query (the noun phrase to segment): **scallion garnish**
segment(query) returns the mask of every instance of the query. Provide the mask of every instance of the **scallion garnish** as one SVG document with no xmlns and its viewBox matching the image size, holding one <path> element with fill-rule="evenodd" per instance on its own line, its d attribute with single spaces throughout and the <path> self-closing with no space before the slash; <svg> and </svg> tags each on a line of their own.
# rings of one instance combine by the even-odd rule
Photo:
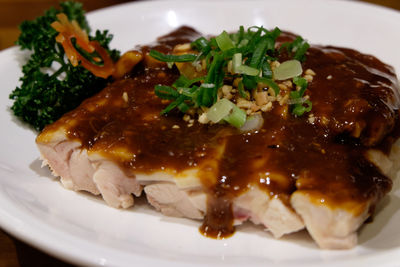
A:
<svg viewBox="0 0 400 267">
<path fill-rule="evenodd" d="M 242 127 L 246 120 L 247 115 L 244 111 L 237 107 L 234 103 L 227 99 L 223 98 L 216 102 L 208 111 L 206 115 L 208 119 L 215 123 L 222 121 L 222 120 L 227 122 L 237 128 Z"/>
<path fill-rule="evenodd" d="M 260 70 L 246 65 L 241 65 L 236 68 L 238 74 L 243 74 L 251 76 L 258 76 L 260 72 Z"/>
<path fill-rule="evenodd" d="M 235 48 L 235 46 L 229 35 L 226 31 L 223 31 L 221 34 L 216 37 L 215 38 L 219 48 L 223 51 L 229 50 L 230 49 Z"/>
<path fill-rule="evenodd" d="M 308 49 L 310 46 L 309 45 L 302 37 L 298 36 L 293 42 L 289 43 L 285 43 L 281 46 L 280 50 L 284 50 L 286 49 L 289 54 L 289 56 L 292 56 L 293 58 L 302 62 L 305 60 L 305 54 Z"/>
<path fill-rule="evenodd" d="M 233 126 L 237 128 L 241 128 L 243 126 L 246 121 L 247 116 L 245 111 L 234 105 L 232 110 L 231 114 L 230 114 L 224 118 L 224 120 Z"/>
<path fill-rule="evenodd" d="M 176 55 L 167 55 L 155 50 L 151 50 L 149 53 L 149 55 L 158 60 L 164 62 L 191 62 L 197 59 L 197 55 L 190 54 Z"/>
<path fill-rule="evenodd" d="M 295 85 L 300 87 L 300 90 L 290 92 L 290 98 L 294 104 L 292 105 L 291 110 L 292 113 L 297 116 L 301 116 L 305 113 L 311 111 L 312 107 L 312 104 L 310 100 L 306 99 L 307 100 L 302 100 L 304 93 L 307 88 L 308 85 L 307 80 L 301 77 L 293 77 L 293 82 Z"/>
<path fill-rule="evenodd" d="M 159 97 L 163 99 L 173 100 L 179 97 L 179 93 L 174 89 L 169 86 L 168 86 L 159 85 L 155 86 L 155 94 Z"/>
<path fill-rule="evenodd" d="M 240 53 L 235 53 L 232 58 L 232 68 L 234 73 L 239 73 L 238 67 L 242 65 L 242 54 Z"/>
<path fill-rule="evenodd" d="M 245 92 L 243 82 L 241 81 L 239 81 L 238 86 L 238 90 L 239 94 L 242 98 L 246 98 L 247 96 Z"/>
<path fill-rule="evenodd" d="M 301 63 L 297 60 L 293 59 L 295 60 L 289 60 L 282 63 L 276 68 L 275 68 L 273 72 L 273 76 L 275 80 L 284 80 L 292 78 L 301 75 L 303 71 L 302 68 Z"/>
<path fill-rule="evenodd" d="M 306 112 L 307 112 L 311 111 L 312 107 L 312 105 L 311 101 L 307 99 L 301 104 L 297 104 L 293 106 L 292 112 L 294 115 L 301 116 Z M 307 106 L 304 106 L 305 105 Z"/>
<path fill-rule="evenodd" d="M 190 45 L 198 51 L 199 51 L 203 54 L 207 54 L 211 49 L 211 47 L 208 40 L 206 38 L 202 37 L 200 37 L 190 44 Z"/>
<path fill-rule="evenodd" d="M 275 95 L 278 95 L 280 93 L 280 89 L 278 85 L 278 84 L 275 83 L 272 79 L 266 78 L 257 78 L 257 81 L 261 83 L 266 85 L 274 90 Z"/>
<path fill-rule="evenodd" d="M 223 98 L 218 101 L 212 106 L 211 106 L 206 115 L 209 120 L 215 123 L 219 122 L 230 114 L 235 104 L 230 101 L 227 99 Z"/>
<path fill-rule="evenodd" d="M 176 108 L 183 112 L 189 109 L 202 107 L 209 108 L 207 116 L 214 123 L 225 121 L 238 128 L 246 122 L 246 112 L 242 110 L 231 101 L 223 98 L 218 100 L 218 91 L 227 80 L 239 79 L 237 90 L 240 97 L 248 99 L 251 95 L 251 91 L 257 88 L 261 85 L 272 89 L 277 97 L 281 90 L 275 80 L 293 79 L 293 83 L 302 89 L 290 93 L 291 110 L 294 115 L 300 116 L 311 109 L 312 105 L 310 100 L 302 98 L 307 87 L 307 81 L 296 76 L 303 74 L 300 61 L 305 60 L 305 53 L 309 46 L 307 42 L 300 37 L 296 38 L 293 42 L 283 44 L 280 49 L 275 49 L 275 42 L 281 32 L 278 27 L 271 31 L 262 27 L 254 26 L 246 29 L 242 25 L 237 32 L 229 34 L 225 31 L 215 37 L 208 39 L 201 37 L 191 43 L 191 47 L 196 54 L 167 55 L 155 50 L 150 50 L 150 56 L 160 61 L 169 63 L 180 62 L 195 62 L 191 64 L 199 68 L 206 66 L 203 70 L 207 74 L 203 77 L 192 79 L 181 75 L 172 86 L 156 85 L 155 90 L 156 96 L 172 101 L 162 112 L 164 114 Z M 285 50 L 293 59 L 283 63 L 272 71 L 271 62 L 276 60 L 280 53 Z M 228 71 L 228 63 L 232 68 Z"/>
<path fill-rule="evenodd" d="M 270 65 L 268 61 L 266 59 L 262 64 L 261 68 L 262 72 L 262 77 L 268 78 L 272 78 L 273 73 Z"/>
</svg>

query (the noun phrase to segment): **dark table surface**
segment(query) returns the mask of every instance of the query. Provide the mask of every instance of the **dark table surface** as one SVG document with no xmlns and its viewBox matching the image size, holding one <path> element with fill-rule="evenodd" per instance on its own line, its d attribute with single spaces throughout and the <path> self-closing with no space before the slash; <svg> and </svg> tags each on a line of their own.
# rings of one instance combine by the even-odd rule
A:
<svg viewBox="0 0 400 267">
<path fill-rule="evenodd" d="M 59 0 L 0 0 L 0 50 L 12 46 L 19 35 L 19 31 L 17 27 L 22 21 L 33 18 L 41 14 L 51 6 L 57 6 Z M 52 257 L 46 254 L 17 239 L 0 229 L 0 266 L 73 266 L 69 264 Z M 89 11 L 108 6 L 129 1 L 123 0 L 80 0 L 83 4 L 85 10 Z M 361 2 L 368 2 L 400 10 L 400 0 L 364 0 Z"/>
</svg>

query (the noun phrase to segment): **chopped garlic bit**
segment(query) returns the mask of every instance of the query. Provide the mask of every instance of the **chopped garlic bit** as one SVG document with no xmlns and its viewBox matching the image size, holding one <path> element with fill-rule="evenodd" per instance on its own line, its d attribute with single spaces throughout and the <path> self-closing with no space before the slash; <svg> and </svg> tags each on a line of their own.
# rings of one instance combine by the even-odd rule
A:
<svg viewBox="0 0 400 267">
<path fill-rule="evenodd" d="M 315 120 L 314 114 L 312 112 L 310 115 L 309 113 L 308 120 L 308 121 L 310 124 L 314 124 Z"/>
<path fill-rule="evenodd" d="M 190 115 L 189 114 L 185 114 L 183 117 L 183 120 L 187 122 L 191 119 Z"/>
<path fill-rule="evenodd" d="M 288 94 L 284 95 L 284 96 L 280 98 L 279 103 L 281 106 L 287 103 L 289 99 L 289 94 Z"/>
<path fill-rule="evenodd" d="M 276 69 L 280 64 L 280 62 L 276 61 L 272 61 L 270 65 L 271 67 L 272 72 L 275 68 Z"/>
<path fill-rule="evenodd" d="M 129 99 L 128 100 L 128 96 L 127 92 L 123 92 L 122 96 L 123 100 L 127 103 Z"/>
<path fill-rule="evenodd" d="M 252 101 L 247 100 L 243 98 L 238 98 L 236 104 L 239 108 L 245 109 L 249 109 L 252 105 Z"/>
<path fill-rule="evenodd" d="M 223 94 L 223 98 L 227 98 L 228 100 L 232 99 L 233 95 L 231 94 L 232 88 L 232 86 L 227 85 L 223 85 L 221 88 L 221 90 Z"/>
<path fill-rule="evenodd" d="M 210 121 L 207 116 L 206 113 L 203 113 L 199 116 L 198 121 L 199 123 L 203 124 L 207 124 L 209 121 L 210 123 Z"/>
<path fill-rule="evenodd" d="M 272 110 L 273 104 L 272 106 L 272 102 L 268 102 L 268 103 L 264 105 L 261 107 L 261 111 L 266 112 Z"/>
<path fill-rule="evenodd" d="M 306 76 L 307 75 L 315 76 L 317 74 L 311 69 L 307 69 L 305 72 Z"/>
<path fill-rule="evenodd" d="M 174 51 L 177 52 L 186 52 L 191 50 L 191 45 L 190 43 L 186 43 L 184 44 L 179 44 L 174 47 Z"/>
</svg>

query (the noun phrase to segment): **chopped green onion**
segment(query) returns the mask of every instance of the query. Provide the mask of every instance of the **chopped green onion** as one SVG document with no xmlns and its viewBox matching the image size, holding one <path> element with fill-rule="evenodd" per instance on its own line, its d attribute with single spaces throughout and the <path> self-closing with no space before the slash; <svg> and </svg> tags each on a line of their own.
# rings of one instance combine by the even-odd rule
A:
<svg viewBox="0 0 400 267">
<path fill-rule="evenodd" d="M 305 113 L 311 111 L 312 107 L 312 105 L 311 101 L 307 99 L 301 104 L 296 104 L 293 109 L 292 112 L 293 114 L 297 116 L 301 116 Z M 306 106 L 303 105 L 305 104 Z"/>
<path fill-rule="evenodd" d="M 293 82 L 295 85 L 300 87 L 300 90 L 290 92 L 290 102 L 292 102 L 293 103 L 292 108 L 292 113 L 297 116 L 302 116 L 305 112 L 309 112 L 312 108 L 312 104 L 310 100 L 304 100 L 303 97 L 304 93 L 307 88 L 308 85 L 307 80 L 301 77 L 293 77 Z"/>
<path fill-rule="evenodd" d="M 248 44 L 249 40 L 248 39 L 244 39 L 240 41 L 237 47 L 240 48 L 244 47 Z"/>
<path fill-rule="evenodd" d="M 218 88 L 222 86 L 223 81 L 225 74 L 223 68 L 226 63 L 225 59 L 224 59 L 223 55 L 218 53 L 214 55 L 212 63 L 211 63 L 206 77 L 204 81 L 205 84 L 214 84 L 214 87 L 209 89 L 204 87 L 200 86 L 200 88 L 204 88 L 202 95 L 200 106 L 208 107 L 215 103 L 217 99 L 217 94 Z"/>
<path fill-rule="evenodd" d="M 215 86 L 215 84 L 209 83 L 203 83 L 201 86 L 205 88 L 214 88 Z"/>
<path fill-rule="evenodd" d="M 207 75 L 205 81 L 205 83 L 211 83 L 218 84 L 214 82 L 219 79 L 220 72 L 222 71 L 222 67 L 224 63 L 224 59 L 222 55 L 220 54 L 216 54 L 215 56 L 214 54 L 213 60 L 209 67 Z"/>
<path fill-rule="evenodd" d="M 290 105 L 297 104 L 302 104 L 307 100 L 303 97 L 293 97 L 294 98 L 290 98 L 287 103 Z M 292 94 L 290 95 L 292 96 Z"/>
<path fill-rule="evenodd" d="M 185 85 L 185 87 L 189 87 L 193 85 L 195 83 L 203 81 L 205 78 L 206 77 L 198 77 L 193 79 L 188 81 Z"/>
<path fill-rule="evenodd" d="M 295 54 L 293 58 L 298 60 L 300 61 L 304 61 L 306 52 L 310 46 L 308 43 L 303 40 L 302 41 L 298 46 L 294 48 Z"/>
<path fill-rule="evenodd" d="M 183 101 L 177 105 L 177 107 L 180 111 L 184 113 L 190 108 L 188 104 Z"/>
<path fill-rule="evenodd" d="M 284 80 L 292 78 L 298 76 L 303 72 L 301 64 L 298 60 L 289 60 L 282 63 L 276 68 L 275 68 L 273 72 L 273 76 L 275 80 Z"/>
<path fill-rule="evenodd" d="M 272 78 L 273 73 L 269 63 L 266 59 L 262 64 L 262 76 L 266 78 Z"/>
<path fill-rule="evenodd" d="M 195 91 L 192 89 L 196 88 L 197 90 L 197 87 L 190 88 L 186 87 L 178 87 L 177 90 L 179 93 L 180 94 L 188 97 L 191 98 L 195 97 L 196 95 Z"/>
<path fill-rule="evenodd" d="M 236 105 L 227 99 L 223 98 L 216 102 L 208 111 L 206 115 L 209 120 L 215 123 L 217 123 L 223 120 L 227 122 L 237 128 L 242 127 L 245 122 L 247 117 L 246 112 L 237 107 Z"/>
<path fill-rule="evenodd" d="M 199 77 L 192 79 L 188 79 L 186 76 L 182 75 L 171 85 L 176 88 L 181 87 L 189 87 L 193 85 L 193 84 L 201 81 L 205 79 L 205 77 Z"/>
<path fill-rule="evenodd" d="M 218 44 L 215 37 L 214 37 L 210 39 L 210 45 L 213 47 L 218 47 Z"/>
<path fill-rule="evenodd" d="M 241 65 L 237 67 L 237 73 L 244 74 L 251 76 L 258 76 L 260 72 L 261 71 L 257 69 L 246 65 Z"/>
<path fill-rule="evenodd" d="M 186 76 L 182 75 L 179 75 L 181 76 L 174 82 L 172 86 L 174 86 L 176 88 L 181 87 L 185 87 L 186 84 L 190 82 L 190 78 L 189 80 Z"/>
<path fill-rule="evenodd" d="M 165 99 L 172 100 L 177 98 L 178 96 L 179 98 L 179 94 L 176 90 L 169 86 L 156 85 L 155 88 L 155 94 L 159 97 L 163 99 Z"/>
<path fill-rule="evenodd" d="M 229 50 L 230 49 L 235 48 L 235 46 L 233 42 L 229 36 L 229 34 L 225 31 L 222 32 L 222 33 L 215 38 L 219 48 L 223 51 Z"/>
<path fill-rule="evenodd" d="M 203 54 L 207 54 L 211 49 L 211 47 L 209 43 L 206 38 L 202 37 L 199 38 L 195 40 L 195 41 L 191 43 L 192 48 L 193 47 L 199 51 Z"/>
<path fill-rule="evenodd" d="M 192 54 L 174 55 L 170 55 L 164 54 L 160 52 L 155 50 L 151 50 L 149 54 L 152 57 L 160 61 L 165 62 L 190 62 L 196 60 L 197 56 L 197 55 Z"/>
<path fill-rule="evenodd" d="M 293 80 L 293 82 L 295 85 L 300 87 L 299 93 L 299 97 L 302 97 L 306 89 L 307 89 L 308 83 L 306 79 L 301 77 L 294 77 Z"/>
<path fill-rule="evenodd" d="M 241 25 L 239 28 L 239 34 L 238 43 L 239 43 L 243 40 L 245 32 L 244 31 L 244 26 Z"/>
<path fill-rule="evenodd" d="M 269 32 L 270 35 L 273 40 L 276 40 L 279 36 L 281 34 L 281 30 L 277 27 L 275 27 L 273 31 Z"/>
<path fill-rule="evenodd" d="M 243 85 L 248 89 L 253 89 L 257 87 L 257 83 L 258 83 L 256 78 L 260 78 L 259 77 L 244 75 L 242 81 L 243 81 Z"/>
<path fill-rule="evenodd" d="M 224 118 L 224 120 L 233 126 L 237 128 L 240 128 L 245 124 L 247 116 L 245 111 L 244 111 L 235 105 L 234 104 L 232 111 L 229 115 Z"/>
<path fill-rule="evenodd" d="M 265 36 L 263 36 L 255 47 L 254 53 L 253 54 L 251 58 L 249 66 L 256 68 L 258 68 L 260 64 L 265 56 L 268 48 L 271 48 L 272 45 L 272 48 L 274 44 L 274 40 L 270 39 L 266 34 Z"/>
<path fill-rule="evenodd" d="M 258 130 L 263 126 L 264 120 L 262 115 L 258 113 L 255 114 L 250 116 L 246 118 L 246 122 L 244 124 L 240 129 L 240 131 L 245 132 L 251 131 Z"/>
<path fill-rule="evenodd" d="M 247 96 L 245 92 L 243 82 L 241 81 L 239 81 L 238 86 L 238 90 L 239 94 L 242 98 L 246 98 Z"/>
<path fill-rule="evenodd" d="M 232 68 L 234 73 L 238 73 L 239 72 L 238 67 L 242 65 L 242 55 L 241 53 L 237 53 L 233 55 L 232 62 Z"/>
<path fill-rule="evenodd" d="M 289 43 L 285 43 L 281 46 L 280 50 L 284 50 L 285 48 L 288 52 L 290 57 L 291 56 L 293 55 L 293 59 L 295 59 L 303 62 L 305 59 L 305 54 L 308 49 L 310 46 L 302 37 L 298 36 L 293 42 Z M 293 54 L 294 52 L 294 56 Z"/>
<path fill-rule="evenodd" d="M 257 81 L 260 83 L 264 84 L 273 89 L 276 96 L 280 93 L 280 89 L 278 85 L 279 84 L 277 84 L 271 79 L 266 78 L 262 77 L 263 78 L 257 78 Z"/>
<path fill-rule="evenodd" d="M 165 109 L 161 111 L 161 114 L 166 114 L 170 112 L 170 111 L 176 107 L 180 108 L 184 108 L 186 107 L 181 104 L 185 101 L 186 97 L 184 95 L 180 95 L 177 99 L 169 104 Z"/>
<path fill-rule="evenodd" d="M 249 52 L 254 51 L 255 49 L 255 47 L 260 40 L 263 32 L 263 28 L 262 27 L 258 27 L 254 26 L 255 27 L 251 27 L 248 29 L 248 33 L 251 37 L 246 47 Z M 259 29 L 255 32 L 253 32 L 252 29 Z"/>
<path fill-rule="evenodd" d="M 217 123 L 230 114 L 230 113 L 235 105 L 235 104 L 225 98 L 223 98 L 218 101 L 212 106 L 211 106 L 206 115 L 208 119 L 215 123 Z"/>
</svg>

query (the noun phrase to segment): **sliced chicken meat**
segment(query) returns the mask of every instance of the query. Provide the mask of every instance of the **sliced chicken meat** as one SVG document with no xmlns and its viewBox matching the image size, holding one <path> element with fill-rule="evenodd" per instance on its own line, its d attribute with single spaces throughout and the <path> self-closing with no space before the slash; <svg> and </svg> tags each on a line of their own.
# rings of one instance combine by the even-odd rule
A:
<svg viewBox="0 0 400 267">
<path fill-rule="evenodd" d="M 168 67 L 148 57 L 149 46 L 137 49 L 144 57 L 129 74 L 111 84 L 98 94 L 86 100 L 76 109 L 64 115 L 61 119 L 45 128 L 36 140 L 42 158 L 67 189 L 101 195 L 107 204 L 116 208 L 128 208 L 134 204 L 134 197 L 145 193 L 149 203 L 157 210 L 167 215 L 203 220 L 202 230 L 205 235 L 221 237 L 232 234 L 234 227 L 248 220 L 266 227 L 275 238 L 306 228 L 320 248 L 333 249 L 352 248 L 357 242 L 357 230 L 371 214 L 376 204 L 390 189 L 399 168 L 398 158 L 400 151 L 396 133 L 398 122 L 398 83 L 392 70 L 374 58 L 347 49 L 313 46 L 307 54 L 306 68 L 314 70 L 315 74 L 306 93 L 313 101 L 312 115 L 297 117 L 288 114 L 288 107 L 276 105 L 263 115 L 264 125 L 256 131 L 245 132 L 220 124 L 187 123 L 178 112 L 165 115 L 159 115 L 167 103 L 156 96 L 153 89 L 156 84 L 172 84 L 179 75 L 178 69 Z M 197 32 L 187 27 L 183 27 L 159 39 L 152 47 L 164 52 L 171 51 L 176 44 L 184 44 L 198 36 Z"/>
</svg>

